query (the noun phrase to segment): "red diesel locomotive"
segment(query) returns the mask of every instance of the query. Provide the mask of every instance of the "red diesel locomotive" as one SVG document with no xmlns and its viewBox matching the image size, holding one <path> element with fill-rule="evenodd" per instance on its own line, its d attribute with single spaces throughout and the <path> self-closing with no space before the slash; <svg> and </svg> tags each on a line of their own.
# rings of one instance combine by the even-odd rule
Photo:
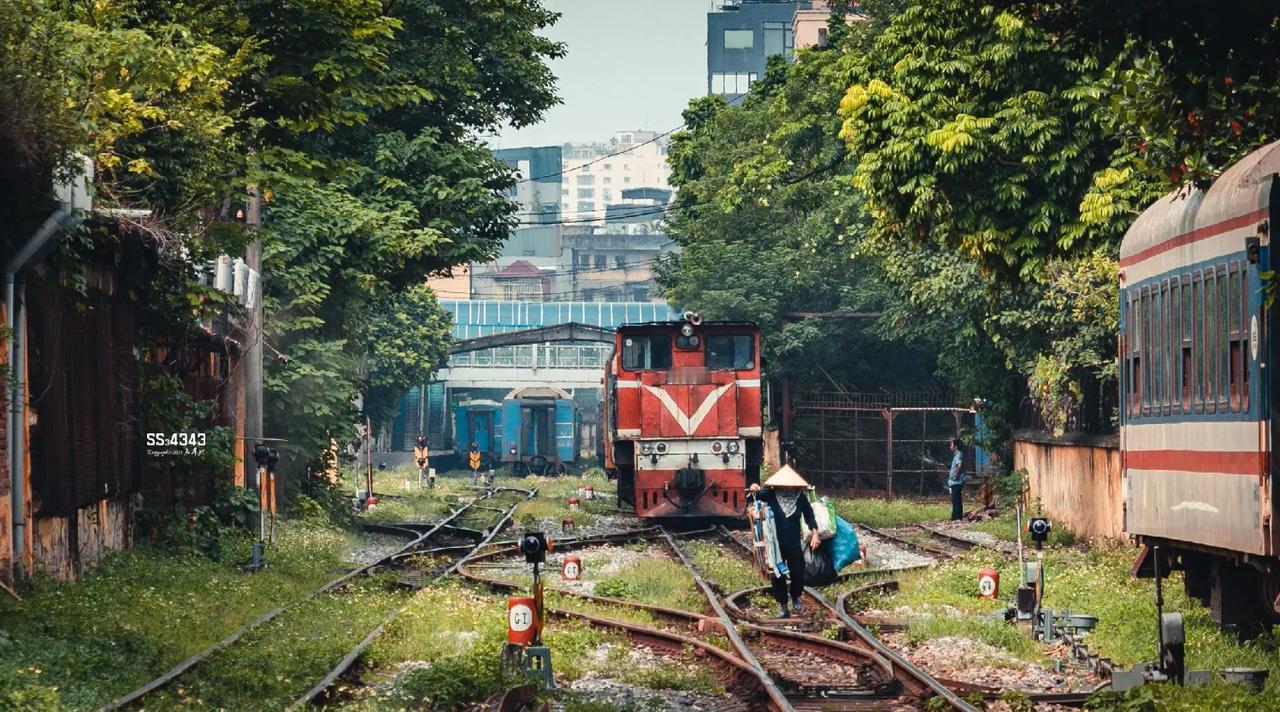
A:
<svg viewBox="0 0 1280 712">
<path fill-rule="evenodd" d="M 628 325 L 617 328 L 614 351 L 606 365 L 605 396 L 605 466 L 617 483 L 619 502 L 633 507 L 638 516 L 650 518 L 741 517 L 745 507 L 745 488 L 757 481 L 763 456 L 760 348 L 760 330 L 747 323 L 703 322 L 694 314 L 686 312 L 684 321 Z"/>
</svg>

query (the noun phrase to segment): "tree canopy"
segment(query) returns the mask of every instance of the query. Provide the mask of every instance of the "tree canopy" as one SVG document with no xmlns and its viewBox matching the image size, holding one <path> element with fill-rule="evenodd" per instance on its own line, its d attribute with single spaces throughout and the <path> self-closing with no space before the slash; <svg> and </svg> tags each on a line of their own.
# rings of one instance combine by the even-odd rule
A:
<svg viewBox="0 0 1280 712">
<path fill-rule="evenodd" d="M 95 159 L 97 204 L 153 211 L 140 227 L 171 254 L 197 259 L 243 250 L 249 237 L 244 226 L 223 222 L 251 189 L 261 195 L 266 346 L 284 358 L 268 360 L 267 430 L 289 441 L 287 454 L 304 463 L 323 457 L 332 436 L 343 436 L 358 393 L 375 406 L 409 378 L 425 379 L 442 362 L 449 335 L 446 318 L 422 284 L 429 275 L 494 255 L 516 221 L 514 204 L 503 195 L 515 177 L 480 141 L 505 124 L 527 126 L 558 101 L 547 61 L 564 53 L 563 46 L 540 35 L 557 18 L 536 0 L 183 0 L 108 0 L 87 4 L 41 0 L 0 0 L 0 142 L 11 161 L 0 176 L 0 184 L 32 200 L 4 202 L 5 236 L 24 234 L 48 213 L 44 185 L 77 151 Z M 168 307 L 187 304 L 170 314 L 174 330 L 197 330 L 203 295 L 191 279 L 169 279 L 165 284 L 189 295 L 161 298 Z M 387 318 L 422 319 L 412 327 L 397 323 L 405 337 L 398 361 L 388 354 Z M 86 241 L 65 241 L 71 260 Z"/>
<path fill-rule="evenodd" d="M 894 388 L 893 369 L 860 370 L 862 355 L 908 345 L 933 360 L 932 370 L 963 395 L 987 398 L 995 437 L 1006 433 L 1022 403 L 1036 404 L 1047 427 L 1108 427 L 1105 394 L 1115 390 L 1116 256 L 1119 240 L 1137 214 L 1163 192 L 1189 181 L 1202 182 L 1273 135 L 1274 16 L 1251 4 L 1250 21 L 1207 30 L 1186 2 L 1152 24 L 1145 1 L 1121 2 L 1116 12 L 1088 3 L 923 0 L 866 3 L 867 20 L 847 26 L 835 15 L 828 47 L 801 50 L 791 65 L 776 64 L 738 107 L 699 98 L 686 111 L 687 130 L 674 138 L 670 158 L 680 195 L 671 222 L 684 253 L 662 265 L 666 295 L 690 308 L 772 321 L 788 309 L 876 309 L 883 314 L 871 330 L 820 323 L 789 324 L 770 341 L 775 354 L 788 353 L 803 383 L 824 385 L 833 369 L 859 386 Z M 912 365 L 877 355 L 871 360 L 911 373 Z M 1084 408 L 1092 423 L 1072 420 Z"/>
</svg>

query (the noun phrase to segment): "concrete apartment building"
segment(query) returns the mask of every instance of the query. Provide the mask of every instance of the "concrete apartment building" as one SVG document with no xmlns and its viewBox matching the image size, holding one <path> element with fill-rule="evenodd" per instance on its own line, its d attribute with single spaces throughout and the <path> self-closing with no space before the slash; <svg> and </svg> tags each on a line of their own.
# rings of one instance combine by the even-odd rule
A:
<svg viewBox="0 0 1280 712">
<path fill-rule="evenodd" d="M 454 278 L 436 278 L 431 281 L 441 298 L 534 302 L 648 302 L 654 300 L 653 265 L 658 255 L 672 247 L 671 241 L 658 230 L 664 209 L 671 198 L 665 138 L 652 131 L 617 131 L 609 141 L 494 150 L 495 157 L 507 163 L 521 177 L 508 194 L 519 206 L 521 226 L 515 229 L 496 260 L 456 270 Z"/>
<path fill-rule="evenodd" d="M 667 163 L 667 141 L 655 131 L 617 131 L 608 142 L 568 143 L 561 147 L 563 172 L 560 194 L 560 209 L 567 222 L 603 224 L 610 205 L 634 204 L 633 199 L 624 196 L 624 192 L 640 188 L 650 188 L 669 191 L 670 168 Z"/>
<path fill-rule="evenodd" d="M 825 45 L 831 7 L 827 0 L 778 1 L 774 0 L 726 0 L 717 11 L 708 13 L 707 60 L 707 92 L 734 101 L 750 90 L 751 85 L 764 75 L 768 57 L 780 54 L 790 62 L 796 49 Z M 862 19 L 861 15 L 853 13 L 847 15 L 847 22 Z"/>
</svg>

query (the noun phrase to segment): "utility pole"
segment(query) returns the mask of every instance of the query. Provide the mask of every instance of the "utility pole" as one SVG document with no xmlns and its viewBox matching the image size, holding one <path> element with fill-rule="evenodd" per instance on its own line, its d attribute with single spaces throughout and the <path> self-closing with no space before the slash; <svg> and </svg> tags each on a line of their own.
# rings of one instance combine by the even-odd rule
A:
<svg viewBox="0 0 1280 712">
<path fill-rule="evenodd" d="M 244 426 L 244 438 L 241 442 L 243 450 L 242 455 L 246 473 L 253 473 L 252 478 L 246 476 L 246 486 L 255 491 L 260 491 L 261 484 L 258 477 L 258 468 L 250 469 L 248 463 L 254 462 L 254 448 L 263 439 L 263 303 L 261 285 L 252 307 L 246 310 L 246 322 L 244 328 L 246 349 L 241 356 L 245 391 Z M 247 227 L 254 237 L 246 249 L 245 264 L 261 276 L 262 268 L 262 242 L 258 233 L 261 223 L 260 195 L 256 186 L 251 186 L 248 191 L 245 219 Z M 260 276 L 259 285 L 264 281 Z"/>
</svg>

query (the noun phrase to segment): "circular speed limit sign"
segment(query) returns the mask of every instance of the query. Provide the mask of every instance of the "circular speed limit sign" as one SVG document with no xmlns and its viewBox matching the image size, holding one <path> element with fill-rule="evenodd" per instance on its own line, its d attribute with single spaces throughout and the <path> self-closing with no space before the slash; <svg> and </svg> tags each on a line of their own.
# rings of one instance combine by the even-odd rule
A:
<svg viewBox="0 0 1280 712">
<path fill-rule="evenodd" d="M 518 632 L 523 632 L 529 630 L 533 624 L 533 612 L 530 606 L 523 604 L 518 604 L 513 606 L 509 610 L 509 627 L 511 631 Z"/>
</svg>

